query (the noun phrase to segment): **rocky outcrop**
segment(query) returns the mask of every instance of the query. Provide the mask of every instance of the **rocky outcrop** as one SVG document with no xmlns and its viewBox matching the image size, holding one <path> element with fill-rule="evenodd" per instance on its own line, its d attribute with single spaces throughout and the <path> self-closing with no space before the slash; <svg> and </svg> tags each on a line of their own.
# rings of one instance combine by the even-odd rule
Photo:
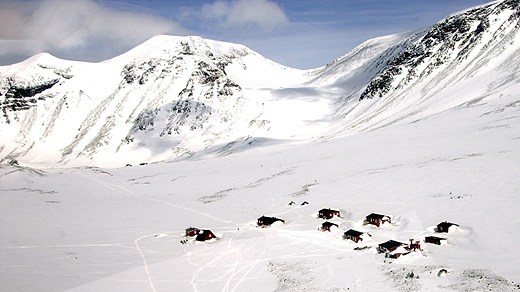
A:
<svg viewBox="0 0 520 292">
<path fill-rule="evenodd" d="M 0 108 L 7 123 L 10 123 L 8 112 L 24 111 L 36 105 L 39 100 L 44 100 L 55 96 L 52 94 L 41 94 L 56 85 L 61 80 L 58 78 L 41 81 L 29 84 L 19 84 L 16 79 L 12 77 L 8 77 L 6 80 L 7 86 L 0 93 Z"/>
<path fill-rule="evenodd" d="M 388 61 L 387 65 L 374 76 L 360 96 L 359 100 L 381 97 L 390 92 L 404 88 L 419 79 L 425 79 L 435 71 L 450 66 L 455 66 L 469 58 L 471 54 L 480 54 L 501 41 L 518 35 L 520 15 L 520 5 L 518 0 L 510 0 L 476 8 L 447 18 L 435 25 L 429 30 L 425 32 L 422 38 L 404 47 L 400 53 Z M 501 20 L 500 15 L 509 15 L 505 20 Z"/>
</svg>

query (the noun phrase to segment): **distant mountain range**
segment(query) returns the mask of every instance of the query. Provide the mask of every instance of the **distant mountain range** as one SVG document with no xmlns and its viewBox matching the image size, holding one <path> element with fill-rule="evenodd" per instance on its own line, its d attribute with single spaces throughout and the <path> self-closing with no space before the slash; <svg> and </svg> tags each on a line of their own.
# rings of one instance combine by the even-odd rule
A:
<svg viewBox="0 0 520 292">
<path fill-rule="evenodd" d="M 371 130 L 401 122 L 413 122 L 452 108 L 461 107 L 501 94 L 514 94 L 514 88 L 520 89 L 520 0 L 507 0 L 492 3 L 455 14 L 426 29 L 369 40 L 326 66 L 311 70 L 297 70 L 272 62 L 244 46 L 192 37 L 157 36 L 121 56 L 99 63 L 90 63 L 62 60 L 47 54 L 39 54 L 21 63 L 0 67 L 0 159 L 5 163 L 15 160 L 29 164 L 122 166 L 136 163 L 180 159 L 196 155 L 223 155 L 262 143 L 314 141 Z"/>
</svg>

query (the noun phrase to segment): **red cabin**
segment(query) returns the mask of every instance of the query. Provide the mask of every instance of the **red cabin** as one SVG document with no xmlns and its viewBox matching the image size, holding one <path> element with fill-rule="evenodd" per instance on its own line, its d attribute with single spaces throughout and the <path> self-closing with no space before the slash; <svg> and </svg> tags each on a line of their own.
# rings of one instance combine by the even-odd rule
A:
<svg viewBox="0 0 520 292">
<path fill-rule="evenodd" d="M 442 243 L 442 241 L 446 241 L 448 239 L 434 236 L 426 236 L 424 241 L 426 242 L 424 243 L 429 243 L 439 245 L 443 244 Z"/>
<path fill-rule="evenodd" d="M 365 224 L 370 224 L 375 225 L 378 227 L 382 224 L 386 222 L 391 224 L 391 220 L 390 216 L 374 213 L 372 213 L 366 217 Z"/>
<path fill-rule="evenodd" d="M 456 226 L 460 226 L 457 224 L 453 223 L 445 221 L 446 222 L 439 223 L 436 228 L 435 231 L 439 233 L 448 233 L 450 227 L 454 225 Z"/>
<path fill-rule="evenodd" d="M 397 258 L 410 252 L 409 249 L 406 248 L 406 244 L 392 240 L 389 240 L 389 241 L 382 243 L 378 245 L 378 252 L 381 253 L 385 253 L 385 256 L 391 258 Z"/>
<path fill-rule="evenodd" d="M 337 224 L 330 222 L 327 221 L 322 224 L 321 229 L 323 231 L 330 231 L 328 232 L 332 231 L 330 230 L 332 226 L 339 227 L 338 224 Z"/>
<path fill-rule="evenodd" d="M 185 229 L 185 236 L 187 237 L 191 237 L 195 236 L 199 234 L 201 230 L 197 228 L 192 227 Z"/>
<path fill-rule="evenodd" d="M 286 222 L 282 219 L 272 217 L 263 216 L 257 219 L 257 225 L 261 227 L 266 227 L 270 226 L 274 223 L 278 221 L 284 223 Z"/>
<path fill-rule="evenodd" d="M 363 232 L 358 231 L 351 229 L 347 231 L 346 231 L 343 236 L 343 239 L 348 239 L 353 241 L 357 243 L 358 242 L 363 240 L 362 236 L 363 234 Z"/>
<path fill-rule="evenodd" d="M 329 208 L 327 209 L 321 209 L 318 213 L 318 218 L 327 219 L 331 219 L 335 216 L 340 217 L 340 212 L 336 210 L 332 210 Z"/>
<path fill-rule="evenodd" d="M 197 235 L 196 240 L 199 241 L 206 241 L 217 237 L 209 230 L 203 230 Z"/>
</svg>

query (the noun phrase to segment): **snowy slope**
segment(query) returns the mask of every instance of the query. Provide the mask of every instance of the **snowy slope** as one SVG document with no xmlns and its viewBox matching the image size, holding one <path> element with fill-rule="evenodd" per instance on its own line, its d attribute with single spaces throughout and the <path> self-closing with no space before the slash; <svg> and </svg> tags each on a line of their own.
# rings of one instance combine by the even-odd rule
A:
<svg viewBox="0 0 520 292">
<path fill-rule="evenodd" d="M 114 169 L 103 169 L 90 167 L 40 170 L 14 166 L 0 167 L 0 205 L 3 215 L 0 224 L 0 291 L 357 291 L 519 291 L 520 257 L 514 244 L 520 237 L 518 210 L 520 183 L 520 106 L 518 98 L 494 96 L 480 103 L 450 110 L 415 123 L 403 123 L 378 130 L 318 143 L 273 145 L 220 157 L 195 159 Z M 391 239 L 407 243 L 410 238 L 421 241 L 423 250 L 392 260 L 376 252 L 376 245 Z M 344 210 L 345 217 L 330 220 L 339 225 L 339 229 L 328 234 L 317 230 L 323 221 L 315 215 L 322 207 Z M 434 235 L 433 227 L 444 220 L 460 224 L 442 236 L 448 238 L 447 243 L 440 246 L 423 243 L 425 236 Z M 190 226 L 212 230 L 220 239 L 207 243 L 198 243 L 184 236 L 184 229 Z M 380 228 L 363 225 L 364 217 L 373 212 L 390 215 L 394 223 Z M 373 237 L 357 244 L 342 239 L 342 233 L 351 228 L 370 233 Z M 271 228 L 256 228 L 256 219 L 263 215 L 284 218 L 287 222 Z M 444 278 L 436 275 L 443 269 L 448 270 Z M 363 251 L 353 249 L 368 246 Z"/>
<path fill-rule="evenodd" d="M 243 46 L 206 40 L 196 37 L 180 37 L 157 36 L 124 55 L 102 63 L 92 64 L 59 60 L 49 55 L 39 55 L 20 64 L 5 67 L 0 70 L 1 106 L 3 117 L 1 121 L 2 137 L 2 156 L 34 163 L 86 164 L 119 165 L 172 158 L 202 150 L 214 144 L 245 137 L 253 130 L 262 130 L 263 124 L 254 119 L 262 114 L 262 97 L 250 96 L 244 91 L 251 87 L 256 89 L 267 84 L 278 87 L 303 82 L 304 73 L 298 70 L 287 68 L 267 60 Z"/>
<path fill-rule="evenodd" d="M 483 99 L 490 95 L 518 85 L 518 73 L 520 67 L 519 6 L 517 0 L 507 0 L 478 7 L 450 16 L 428 29 L 369 40 L 346 55 L 321 68 L 305 71 L 285 67 L 268 60 L 243 46 L 191 37 L 158 36 L 116 58 L 100 63 L 92 64 L 60 60 L 45 54 L 36 56 L 22 63 L 0 68 L 0 107 L 4 116 L 0 119 L 0 156 L 5 161 L 13 159 L 32 164 L 117 166 L 189 157 L 197 153 L 224 155 L 257 144 L 265 145 L 278 141 L 302 142 L 354 134 L 402 122 L 412 122 L 447 110 Z"/>
<path fill-rule="evenodd" d="M 361 46 L 362 52 L 377 51 L 377 59 L 372 57 L 372 62 L 360 65 L 356 71 L 357 79 L 362 79 L 361 84 L 352 85 L 351 78 L 346 80 L 345 93 L 337 113 L 347 121 L 343 129 L 354 129 L 358 131 L 371 130 L 401 121 L 414 121 L 456 107 L 475 102 L 511 87 L 517 87 L 520 80 L 518 76 L 520 65 L 520 2 L 516 0 L 494 2 L 485 6 L 481 6 L 450 16 L 432 27 L 399 39 L 396 35 L 388 41 L 396 43 L 390 47 L 380 45 L 381 40 L 376 39 Z M 339 62 L 346 62 L 345 66 L 352 66 L 351 56 L 347 55 Z M 338 65 L 334 64 L 329 68 L 334 72 Z M 351 54 L 359 55 L 356 50 Z"/>
</svg>

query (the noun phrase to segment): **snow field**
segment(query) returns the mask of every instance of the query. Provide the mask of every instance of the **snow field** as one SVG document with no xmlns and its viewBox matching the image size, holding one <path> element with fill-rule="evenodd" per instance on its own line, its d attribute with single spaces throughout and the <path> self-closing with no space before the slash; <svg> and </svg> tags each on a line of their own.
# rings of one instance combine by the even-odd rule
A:
<svg viewBox="0 0 520 292">
<path fill-rule="evenodd" d="M 519 117 L 518 107 L 499 107 L 511 103 L 507 96 L 478 106 L 452 110 L 416 123 L 398 125 L 372 132 L 308 144 L 275 144 L 222 157 L 197 156 L 190 160 L 113 169 L 88 168 L 48 169 L 43 172 L 24 167 L 2 166 L 0 176 L 0 205 L 5 215 L 0 226 L 5 236 L 0 238 L 1 282 L 2 290 L 41 291 L 112 291 L 117 288 L 129 291 L 165 291 L 174 290 L 215 291 L 273 290 L 320 291 L 348 289 L 352 291 L 449 291 L 488 286 L 503 291 L 515 291 L 520 259 L 510 244 L 520 236 L 516 227 L 519 180 L 518 126 L 513 121 Z M 431 227 L 443 221 L 457 222 L 461 226 L 449 233 L 447 245 L 422 244 L 423 250 L 392 260 L 386 259 L 372 248 L 356 251 L 354 247 L 373 246 L 390 239 L 407 243 L 410 238 L 422 240 L 433 232 Z M 325 221 L 312 216 L 323 207 L 347 211 L 350 215 L 330 220 L 340 224 L 340 231 L 322 232 L 316 229 Z M 210 243 L 182 244 L 184 229 L 191 226 L 212 230 L 221 238 Z M 375 228 L 361 223 L 372 212 L 390 215 L 396 224 Z M 370 232 L 372 239 L 357 244 L 341 239 L 342 233 L 350 228 Z M 286 219 L 286 224 L 269 228 L 256 228 L 256 219 L 263 215 Z M 507 122 L 509 126 L 489 129 L 481 125 Z M 450 272 L 444 277 L 435 276 L 442 267 Z M 420 278 L 406 278 L 412 270 Z M 311 204 L 301 206 L 304 200 Z"/>
</svg>

